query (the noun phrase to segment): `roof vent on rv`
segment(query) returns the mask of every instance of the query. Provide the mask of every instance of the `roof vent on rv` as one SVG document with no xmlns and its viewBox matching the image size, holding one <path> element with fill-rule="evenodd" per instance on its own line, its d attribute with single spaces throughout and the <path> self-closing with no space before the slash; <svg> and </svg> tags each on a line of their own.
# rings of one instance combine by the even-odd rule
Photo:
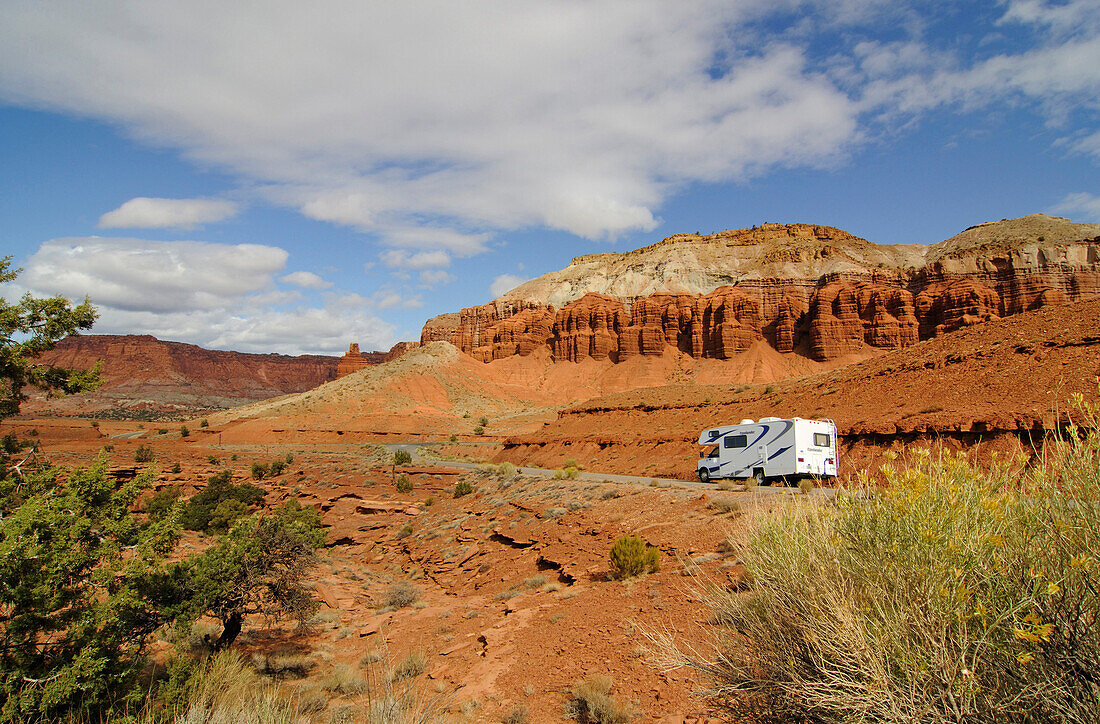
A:
<svg viewBox="0 0 1100 724">
<path fill-rule="evenodd" d="M 754 424 L 754 421 L 751 419 L 744 419 L 739 423 L 743 425 L 746 424 Z"/>
<path fill-rule="evenodd" d="M 763 417 L 759 419 L 761 423 L 772 422 L 780 421 L 781 419 L 782 418 L 774 417 Z"/>
</svg>

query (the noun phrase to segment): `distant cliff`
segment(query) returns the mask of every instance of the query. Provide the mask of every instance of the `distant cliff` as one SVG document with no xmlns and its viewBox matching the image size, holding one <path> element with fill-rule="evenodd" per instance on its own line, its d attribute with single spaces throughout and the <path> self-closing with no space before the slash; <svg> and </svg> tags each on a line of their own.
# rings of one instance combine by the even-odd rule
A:
<svg viewBox="0 0 1100 724">
<path fill-rule="evenodd" d="M 205 349 L 194 345 L 164 341 L 148 335 L 90 335 L 68 337 L 38 359 L 39 363 L 70 368 L 87 368 L 102 360 L 103 385 L 91 394 L 50 399 L 34 396 L 24 408 L 24 413 L 49 412 L 65 414 L 113 410 L 121 416 L 142 416 L 168 412 L 184 414 L 192 410 L 228 407 L 290 393 L 301 392 L 335 379 L 339 358 L 315 355 L 289 356 L 274 354 L 253 354 Z"/>
<path fill-rule="evenodd" d="M 575 258 L 568 267 L 527 282 L 490 303 L 435 317 L 424 324 L 421 343 L 442 340 L 485 362 L 548 347 L 554 359 L 576 361 L 586 358 L 620 360 L 636 355 L 659 355 L 671 347 L 694 357 L 731 358 L 757 340 L 764 340 L 781 352 L 796 352 L 823 362 L 868 348 L 901 348 L 951 329 L 1100 293 L 1100 224 L 1077 224 L 1062 218 L 1036 214 L 1018 219 L 980 224 L 934 245 L 879 245 L 835 228 L 805 224 L 773 224 L 710 235 L 680 234 L 632 252 L 589 255 Z"/>
</svg>

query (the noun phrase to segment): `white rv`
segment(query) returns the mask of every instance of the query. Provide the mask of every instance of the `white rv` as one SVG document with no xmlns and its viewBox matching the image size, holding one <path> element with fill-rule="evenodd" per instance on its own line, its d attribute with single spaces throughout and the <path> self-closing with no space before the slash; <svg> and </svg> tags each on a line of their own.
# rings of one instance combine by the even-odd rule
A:
<svg viewBox="0 0 1100 724">
<path fill-rule="evenodd" d="M 835 423 L 831 420 L 784 419 L 766 416 L 758 421 L 742 420 L 740 424 L 711 428 L 702 431 L 698 441 L 700 446 L 714 446 L 710 452 L 699 460 L 697 474 L 702 482 L 723 478 L 747 479 L 755 477 L 759 484 L 771 479 L 783 479 L 790 481 L 811 477 L 829 478 L 837 474 L 838 454 Z"/>
</svg>

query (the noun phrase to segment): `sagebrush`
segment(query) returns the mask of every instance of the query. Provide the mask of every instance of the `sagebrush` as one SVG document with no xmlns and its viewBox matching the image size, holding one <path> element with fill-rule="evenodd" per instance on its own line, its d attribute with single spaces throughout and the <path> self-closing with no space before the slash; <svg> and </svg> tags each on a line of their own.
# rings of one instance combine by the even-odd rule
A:
<svg viewBox="0 0 1100 724">
<path fill-rule="evenodd" d="M 732 709 L 752 708 L 780 721 L 851 722 L 1100 722 L 1100 521 L 1100 422 L 1096 409 L 1075 398 L 1077 426 L 1047 443 L 1043 461 L 1025 471 L 1022 460 L 995 460 L 989 470 L 979 471 L 962 455 L 918 453 L 914 463 L 903 468 L 884 467 L 886 487 L 864 486 L 838 495 L 835 505 L 793 503 L 776 517 L 762 519 L 741 557 L 754 584 L 747 594 L 714 587 L 706 593 L 726 634 L 715 656 L 688 655 L 665 663 L 690 665 L 711 676 L 717 697 Z"/>
</svg>

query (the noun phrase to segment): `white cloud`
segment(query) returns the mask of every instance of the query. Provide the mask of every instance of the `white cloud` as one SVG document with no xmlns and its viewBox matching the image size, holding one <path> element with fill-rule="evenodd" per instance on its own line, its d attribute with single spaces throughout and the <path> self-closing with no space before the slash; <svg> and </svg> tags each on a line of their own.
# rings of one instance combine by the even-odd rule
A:
<svg viewBox="0 0 1100 724">
<path fill-rule="evenodd" d="M 231 201 L 210 199 L 174 199 L 138 197 L 123 203 L 120 207 L 101 216 L 98 223 L 98 228 L 176 228 L 191 229 L 202 224 L 217 222 L 236 215 L 238 210 L 237 205 Z"/>
<path fill-rule="evenodd" d="M 395 327 L 372 315 L 370 301 L 358 295 L 326 294 L 323 307 L 301 306 L 301 294 L 296 291 L 279 291 L 273 281 L 286 265 L 287 252 L 275 247 L 256 245 L 225 245 L 192 241 L 165 242 L 130 239 L 90 237 L 46 241 L 24 264 L 24 271 L 12 286 L 13 291 L 27 290 L 41 296 L 59 294 L 76 300 L 88 296 L 100 312 L 95 332 L 124 334 L 147 333 L 163 339 L 188 342 L 208 347 L 254 352 L 313 353 L 337 354 L 345 350 L 349 340 L 358 339 L 368 348 L 388 349 L 395 340 Z M 299 271 L 285 277 L 304 278 Z"/>
<path fill-rule="evenodd" d="M 191 160 L 227 171 L 264 199 L 298 209 L 303 215 L 377 234 L 384 246 L 468 256 L 484 252 L 497 231 L 548 226 L 595 239 L 655 228 L 663 201 L 692 182 L 743 181 L 778 167 L 819 166 L 836 162 L 872 131 L 891 131 L 930 109 L 950 104 L 972 112 L 1007 100 L 1035 105 L 1055 124 L 1081 110 L 1086 125 L 1100 109 L 1100 45 L 1095 0 L 1010 0 L 998 25 L 1032 28 L 1037 39 L 994 55 L 963 56 L 964 39 L 928 37 L 935 5 L 868 0 L 606 0 L 504 0 L 391 2 L 363 0 L 248 3 L 107 0 L 97 3 L 7 2 L 0 30 L 0 101 L 87 115 L 118 125 L 143 141 L 180 150 Z M 895 37 L 895 43 L 858 43 L 866 37 Z"/>
<path fill-rule="evenodd" d="M 142 140 L 180 149 L 191 159 L 231 171 L 268 199 L 295 207 L 308 216 L 377 233 L 388 246 L 477 254 L 487 249 L 487 232 L 544 225 L 594 238 L 655 228 L 656 211 L 669 194 L 686 182 L 747 178 L 775 165 L 820 164 L 836 157 L 857 137 L 857 106 L 848 95 L 807 65 L 802 49 L 760 43 L 738 29 L 775 11 L 777 4 L 766 0 L 608 1 L 483 0 L 470 4 L 441 0 L 401 3 L 342 0 L 307 4 L 287 1 L 252 5 L 199 0 L 185 5 L 151 0 L 136 5 L 122 1 L 53 7 L 31 2 L 6 5 L 0 33 L 0 99 L 10 102 L 80 113 L 119 124 Z"/>
<path fill-rule="evenodd" d="M 394 308 L 413 309 L 423 306 L 423 301 L 421 295 L 404 296 L 392 290 L 380 290 L 371 297 L 371 304 L 379 310 L 396 309 Z"/>
<path fill-rule="evenodd" d="M 46 241 L 28 261 L 22 282 L 31 288 L 51 290 L 71 298 L 91 297 L 94 303 L 122 309 L 170 312 L 209 309 L 222 306 L 226 299 L 274 288 L 273 276 L 284 268 L 288 255 L 285 250 L 275 247 L 250 244 L 224 245 L 193 241 L 167 242 L 120 238 L 82 237 Z"/>
<path fill-rule="evenodd" d="M 436 270 L 426 270 L 421 272 L 419 277 L 422 284 L 435 287 L 451 283 L 457 279 L 454 275 L 442 269 Z"/>
<path fill-rule="evenodd" d="M 297 271 L 280 277 L 280 281 L 294 285 L 303 288 L 318 290 L 323 289 L 328 289 L 334 287 L 333 283 L 327 281 L 318 275 L 307 271 Z"/>
<path fill-rule="evenodd" d="M 490 286 L 490 293 L 493 298 L 497 298 L 528 280 L 528 279 L 512 274 L 503 274 L 494 278 L 493 282 Z"/>
<path fill-rule="evenodd" d="M 1100 196 L 1085 192 L 1076 192 L 1067 195 L 1051 209 L 1052 213 L 1074 215 L 1074 220 L 1100 222 Z"/>
<path fill-rule="evenodd" d="M 451 260 L 450 256 L 444 251 L 440 250 L 419 252 L 411 254 L 403 250 L 391 249 L 381 253 L 380 258 L 387 267 L 414 270 L 420 270 L 449 267 Z"/>
</svg>

